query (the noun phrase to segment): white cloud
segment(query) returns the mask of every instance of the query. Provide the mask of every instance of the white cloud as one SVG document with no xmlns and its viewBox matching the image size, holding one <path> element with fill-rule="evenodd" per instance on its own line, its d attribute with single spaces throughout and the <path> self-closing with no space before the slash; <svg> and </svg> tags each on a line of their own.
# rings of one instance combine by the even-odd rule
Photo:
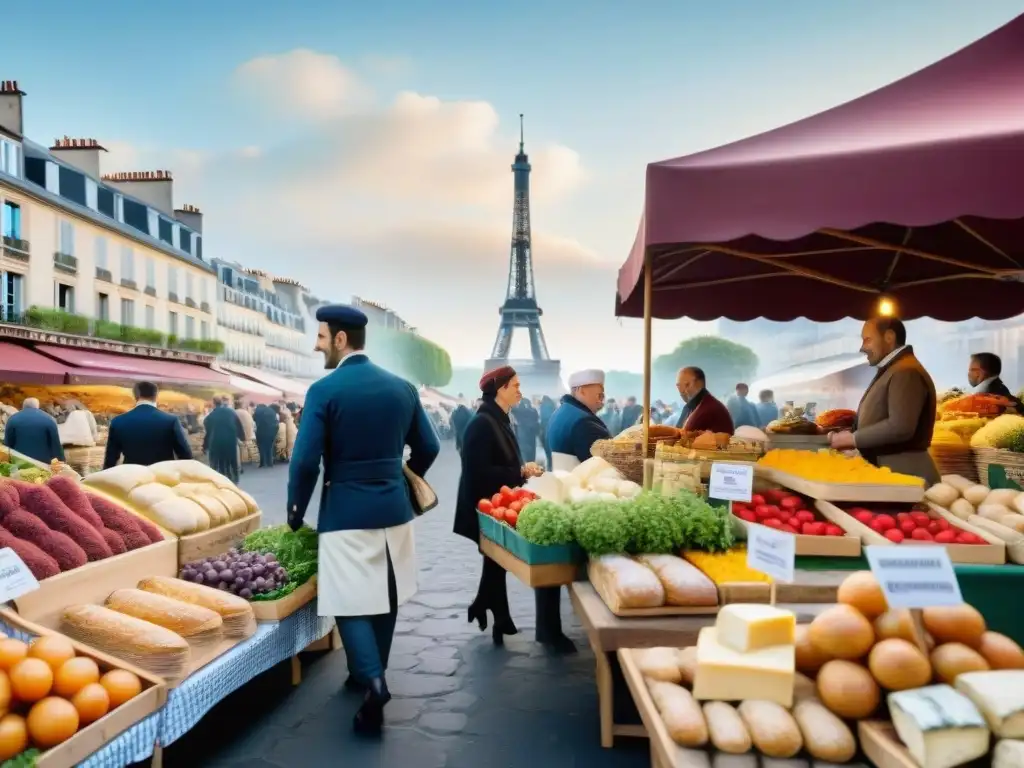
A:
<svg viewBox="0 0 1024 768">
<path fill-rule="evenodd" d="M 306 49 L 296 49 L 287 53 L 257 57 L 242 64 L 235 71 L 236 82 L 251 95 L 257 95 L 266 107 L 275 111 L 283 108 L 293 110 L 298 118 L 331 119 L 365 103 L 369 93 L 356 74 L 335 56 Z"/>
</svg>

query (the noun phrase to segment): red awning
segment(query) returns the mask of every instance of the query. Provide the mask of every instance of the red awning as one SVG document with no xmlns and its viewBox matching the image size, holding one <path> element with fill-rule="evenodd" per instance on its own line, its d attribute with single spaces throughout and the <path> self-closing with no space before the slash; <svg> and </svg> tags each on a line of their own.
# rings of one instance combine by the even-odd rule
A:
<svg viewBox="0 0 1024 768">
<path fill-rule="evenodd" d="M 35 349 L 50 357 L 74 367 L 67 370 L 72 383 L 94 383 L 98 381 L 131 381 L 150 380 L 155 382 L 205 386 L 228 386 L 229 376 L 203 365 L 117 354 L 50 345 L 37 345 Z"/>
<path fill-rule="evenodd" d="M 0 382 L 56 385 L 64 384 L 68 366 L 41 355 L 29 348 L 7 342 L 0 342 Z"/>
</svg>

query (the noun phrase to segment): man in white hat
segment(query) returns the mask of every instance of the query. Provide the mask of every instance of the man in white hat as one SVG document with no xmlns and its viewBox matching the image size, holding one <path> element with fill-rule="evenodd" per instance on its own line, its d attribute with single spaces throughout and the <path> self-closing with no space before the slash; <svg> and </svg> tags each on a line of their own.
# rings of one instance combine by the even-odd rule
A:
<svg viewBox="0 0 1024 768">
<path fill-rule="evenodd" d="M 569 378 L 570 394 L 563 396 L 560 404 L 550 419 L 547 431 L 547 443 L 552 455 L 552 469 L 569 471 L 591 457 L 591 448 L 595 441 L 612 437 L 606 425 L 596 414 L 603 407 L 605 396 L 604 388 L 605 374 L 600 370 L 592 369 L 573 373 Z M 575 652 L 575 645 L 562 631 L 560 611 L 560 587 L 538 588 L 535 593 L 537 617 L 536 640 L 562 653 Z"/>
</svg>

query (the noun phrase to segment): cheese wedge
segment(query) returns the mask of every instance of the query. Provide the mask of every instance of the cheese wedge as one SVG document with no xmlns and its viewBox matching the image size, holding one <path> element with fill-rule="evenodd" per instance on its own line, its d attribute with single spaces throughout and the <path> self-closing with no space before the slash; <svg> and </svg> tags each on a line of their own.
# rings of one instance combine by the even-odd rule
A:
<svg viewBox="0 0 1024 768">
<path fill-rule="evenodd" d="M 793 645 L 779 645 L 747 653 L 741 653 L 721 643 L 716 627 L 706 627 L 700 630 L 697 647 L 697 667 L 693 687 L 693 696 L 699 700 L 739 701 L 748 699 L 770 701 L 788 708 L 792 705 L 795 679 L 795 649 Z"/>
<path fill-rule="evenodd" d="M 990 733 L 984 719 L 971 700 L 948 685 L 935 685 L 892 693 L 887 698 L 893 725 L 900 739 L 921 768 L 954 768 L 981 757 L 989 750 Z"/>
<path fill-rule="evenodd" d="M 992 768 L 1019 768 L 1024 765 L 1024 741 L 1020 741 L 1005 739 L 998 742 L 994 750 L 992 764 Z"/>
<path fill-rule="evenodd" d="M 724 645 L 740 653 L 745 653 L 779 645 L 794 645 L 796 618 L 793 612 L 768 605 L 758 604 L 731 604 L 722 607 L 718 613 L 716 624 L 718 640 Z"/>
<path fill-rule="evenodd" d="M 955 683 L 956 689 L 969 698 L 982 714 L 994 735 L 1000 738 L 1013 739 L 1024 739 L 1024 670 L 997 670 L 965 673 L 958 676 Z"/>
</svg>

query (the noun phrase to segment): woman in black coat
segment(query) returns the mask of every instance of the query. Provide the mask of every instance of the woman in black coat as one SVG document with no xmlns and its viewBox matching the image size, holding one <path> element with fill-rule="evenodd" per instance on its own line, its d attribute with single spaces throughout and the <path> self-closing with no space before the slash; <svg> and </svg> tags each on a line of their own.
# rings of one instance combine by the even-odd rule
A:
<svg viewBox="0 0 1024 768">
<path fill-rule="evenodd" d="M 468 423 L 462 441 L 462 473 L 460 478 L 454 528 L 454 532 L 479 544 L 480 535 L 477 507 L 478 502 L 499 492 L 502 486 L 519 487 L 529 478 L 544 473 L 536 464 L 522 462 L 519 446 L 510 421 L 509 412 L 521 399 L 519 380 L 513 368 L 504 366 L 484 374 L 480 382 L 483 400 L 476 414 Z M 482 631 L 488 627 L 487 611 L 493 614 L 492 636 L 495 644 L 503 645 L 503 636 L 517 634 L 509 609 L 504 569 L 485 555 L 478 592 L 468 611 L 468 621 L 477 621 Z"/>
</svg>

